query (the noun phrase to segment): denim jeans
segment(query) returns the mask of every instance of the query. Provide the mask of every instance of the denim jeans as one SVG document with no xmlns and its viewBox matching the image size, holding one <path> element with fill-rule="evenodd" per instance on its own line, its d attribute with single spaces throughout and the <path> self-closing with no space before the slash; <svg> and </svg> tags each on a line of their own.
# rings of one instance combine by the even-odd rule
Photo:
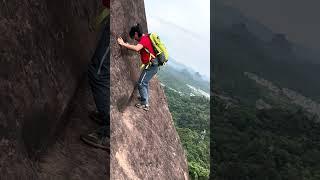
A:
<svg viewBox="0 0 320 180">
<path fill-rule="evenodd" d="M 140 75 L 140 77 L 137 83 L 138 88 L 140 96 L 141 103 L 144 104 L 149 104 L 148 98 L 149 94 L 149 82 L 156 73 L 157 73 L 158 69 L 158 62 L 157 58 L 153 60 L 154 62 L 150 67 L 149 65 L 148 69 L 144 69 Z"/>
<path fill-rule="evenodd" d="M 103 22 L 104 24 L 102 27 L 100 38 L 94 54 L 91 60 L 91 62 L 88 68 L 88 72 L 89 82 L 97 110 L 105 123 L 105 127 L 110 125 L 109 107 L 110 109 L 110 98 L 109 100 L 110 94 L 110 53 L 109 48 L 110 38 L 109 17 Z"/>
</svg>

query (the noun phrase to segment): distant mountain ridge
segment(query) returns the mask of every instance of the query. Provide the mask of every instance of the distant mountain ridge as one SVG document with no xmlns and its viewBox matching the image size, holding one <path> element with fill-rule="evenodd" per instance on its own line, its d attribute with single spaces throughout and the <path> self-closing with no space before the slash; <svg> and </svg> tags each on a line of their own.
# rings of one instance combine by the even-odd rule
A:
<svg viewBox="0 0 320 180">
<path fill-rule="evenodd" d="M 211 117 L 215 123 L 211 127 L 213 133 L 211 139 L 214 144 L 214 153 L 213 179 L 252 179 L 256 180 L 271 179 L 319 179 L 319 168 L 318 164 L 320 155 L 320 122 L 320 86 L 319 82 L 320 72 L 320 66 L 317 62 L 318 55 L 315 51 L 298 44 L 291 42 L 285 34 L 269 31 L 256 22 L 251 21 L 236 9 L 220 5 L 215 0 L 215 15 L 213 57 L 213 65 L 211 69 L 214 79 L 213 102 L 210 106 L 212 110 Z M 252 25 L 260 28 L 252 28 Z"/>
<path fill-rule="evenodd" d="M 285 34 L 275 33 L 269 30 L 257 22 L 253 21 L 241 14 L 238 10 L 216 3 L 216 11 L 214 31 L 214 43 L 213 52 L 214 67 L 211 71 L 214 75 L 215 86 L 221 88 L 226 92 L 240 97 L 246 101 L 255 102 L 259 95 L 254 84 L 244 76 L 243 72 L 252 72 L 271 81 L 275 84 L 299 92 L 305 96 L 311 98 L 316 101 L 320 102 L 320 86 L 318 78 L 320 75 L 320 64 L 316 62 L 318 57 L 316 52 L 301 45 L 295 44 L 288 39 Z M 262 30 L 265 33 L 258 35 Z M 227 21 L 229 23 L 222 23 Z M 253 28 L 254 26 L 260 28 Z M 221 9 L 218 8 L 220 5 Z"/>
<path fill-rule="evenodd" d="M 273 35 L 273 33 L 269 28 L 253 19 L 247 18 L 242 12 L 235 8 L 224 4 L 220 2 L 215 2 L 214 11 L 215 11 L 214 22 L 214 29 L 217 28 L 223 28 L 230 27 L 235 24 L 239 24 L 243 23 L 247 25 L 250 32 L 251 32 L 256 36 L 262 40 L 267 41 L 271 39 Z"/>
<path fill-rule="evenodd" d="M 298 59 L 312 63 L 320 64 L 320 54 L 319 50 L 300 44 L 291 41 L 287 39 L 285 34 L 275 33 L 269 28 L 262 24 L 257 21 L 257 20 L 246 17 L 241 11 L 233 7 L 224 4 L 218 1 L 219 2 L 215 2 L 215 6 L 214 8 L 215 12 L 214 21 L 214 30 L 221 29 L 231 28 L 232 26 L 241 24 L 245 26 L 249 32 L 262 41 L 271 43 L 278 39 L 282 36 L 290 45 L 292 49 L 292 52 Z"/>
<path fill-rule="evenodd" d="M 208 80 L 204 77 L 200 73 L 193 70 L 189 67 L 171 58 L 169 61 L 165 66 L 161 67 L 158 76 L 163 85 L 167 86 L 172 89 L 173 89 L 178 92 L 189 95 L 193 96 L 195 95 L 200 96 L 204 96 L 209 98 L 210 90 L 210 84 Z"/>
<path fill-rule="evenodd" d="M 196 71 L 192 68 L 179 62 L 173 58 L 171 57 L 169 57 L 169 62 L 168 60 L 167 65 L 173 67 L 175 69 L 180 70 L 178 71 L 184 70 L 188 71 L 191 74 L 195 76 L 197 77 L 195 78 L 200 78 L 202 80 L 206 81 L 210 81 L 210 77 L 208 77 L 205 75 L 201 73 Z"/>
</svg>

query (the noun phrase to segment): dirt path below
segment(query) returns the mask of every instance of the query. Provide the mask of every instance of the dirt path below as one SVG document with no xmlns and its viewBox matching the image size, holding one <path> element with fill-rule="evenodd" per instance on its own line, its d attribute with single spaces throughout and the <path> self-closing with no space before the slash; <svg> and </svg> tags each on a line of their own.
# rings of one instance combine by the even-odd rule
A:
<svg viewBox="0 0 320 180">
<path fill-rule="evenodd" d="M 60 130 L 63 136 L 60 136 L 52 147 L 48 149 L 47 153 L 42 156 L 38 165 L 39 171 L 39 179 L 43 179 L 76 180 L 83 179 L 106 180 L 109 176 L 109 153 L 103 150 L 94 148 L 84 143 L 80 139 L 80 134 L 90 131 L 98 127 L 99 126 L 88 118 L 88 114 L 89 110 L 94 108 L 92 96 L 86 79 L 82 84 L 78 91 L 72 104 L 71 112 L 68 118 L 68 122 L 64 130 Z"/>
</svg>

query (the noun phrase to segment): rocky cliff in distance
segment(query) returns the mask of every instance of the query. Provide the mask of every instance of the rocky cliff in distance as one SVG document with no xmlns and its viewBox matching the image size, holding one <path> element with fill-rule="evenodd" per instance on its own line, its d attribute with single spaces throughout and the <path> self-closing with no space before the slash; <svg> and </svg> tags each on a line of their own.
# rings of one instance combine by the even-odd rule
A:
<svg viewBox="0 0 320 180">
<path fill-rule="evenodd" d="M 139 76 L 139 56 L 135 53 L 120 47 L 117 43 L 117 37 L 122 36 L 127 41 L 131 42 L 127 35 L 130 28 L 134 23 L 140 23 L 147 33 L 147 25 L 143 0 L 118 0 L 116 1 L 111 1 L 111 89 L 111 161 L 110 167 L 111 179 L 119 179 L 123 180 L 134 179 L 188 179 L 188 169 L 185 154 L 174 126 L 168 107 L 164 92 L 157 78 L 152 79 L 150 83 L 150 102 L 151 108 L 149 112 L 134 107 L 134 103 L 138 102 L 135 97 L 123 113 L 119 111 L 122 101 L 129 97 Z"/>
<path fill-rule="evenodd" d="M 292 104 L 294 104 L 299 107 L 300 107 L 314 116 L 313 120 L 320 122 L 320 104 L 310 98 L 306 97 L 298 92 L 295 91 L 287 88 L 277 87 L 279 86 L 274 85 L 274 83 L 256 75 L 256 74 L 248 72 L 245 72 L 244 75 L 245 75 L 256 83 L 264 88 L 270 92 L 267 93 L 271 94 L 268 96 L 271 96 L 279 102 L 276 103 L 280 103 L 284 104 L 284 102 Z"/>
<path fill-rule="evenodd" d="M 94 128 L 86 116 L 87 106 L 92 100 L 86 85 L 85 73 L 96 44 L 97 34 L 89 31 L 89 25 L 103 7 L 100 0 L 89 1 L 81 0 L 74 1 L 60 0 L 14 0 L 0 2 L 0 130 L 0 179 L 82 179 L 106 179 L 105 165 L 109 164 L 105 152 L 93 149 L 83 144 L 79 139 L 79 134 Z M 81 94 L 77 93 L 81 83 L 82 87 Z"/>
</svg>

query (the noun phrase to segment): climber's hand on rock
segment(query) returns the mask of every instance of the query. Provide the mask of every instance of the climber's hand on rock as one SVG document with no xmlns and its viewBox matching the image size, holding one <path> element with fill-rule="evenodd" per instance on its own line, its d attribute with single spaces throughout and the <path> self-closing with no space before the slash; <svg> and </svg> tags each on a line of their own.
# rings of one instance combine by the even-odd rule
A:
<svg viewBox="0 0 320 180">
<path fill-rule="evenodd" d="M 122 38 L 120 36 L 117 40 L 119 44 L 123 46 L 124 44 L 124 42 Z"/>
</svg>

